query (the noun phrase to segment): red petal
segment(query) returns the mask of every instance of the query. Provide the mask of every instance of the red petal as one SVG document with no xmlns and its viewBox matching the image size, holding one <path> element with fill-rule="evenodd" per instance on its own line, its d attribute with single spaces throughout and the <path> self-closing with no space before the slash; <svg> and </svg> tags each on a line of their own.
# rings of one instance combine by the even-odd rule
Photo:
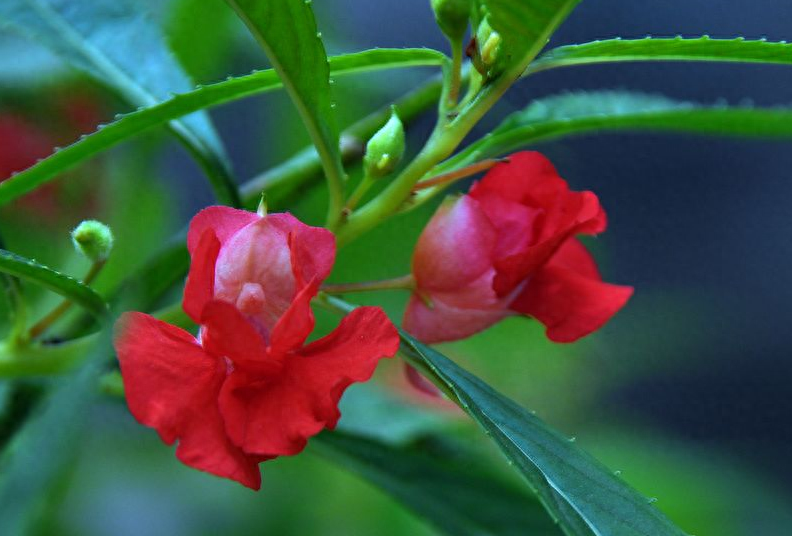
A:
<svg viewBox="0 0 792 536">
<path fill-rule="evenodd" d="M 298 221 L 292 230 L 289 239 L 289 245 L 291 252 L 292 267 L 298 286 L 303 285 L 314 279 L 318 285 L 328 277 L 334 264 L 336 248 L 335 237 L 331 232 L 325 229 L 306 225 Z"/>
<path fill-rule="evenodd" d="M 190 223 L 187 240 L 188 250 L 192 255 L 205 231 L 209 229 L 213 230 L 221 244 L 225 243 L 232 235 L 245 226 L 261 218 L 256 213 L 223 206 L 212 206 L 202 210 L 193 217 Z"/>
<path fill-rule="evenodd" d="M 530 280 L 525 289 L 510 306 L 514 310 L 535 317 L 546 326 L 548 338 L 556 342 L 572 342 L 598 329 L 608 321 L 618 310 L 622 308 L 633 293 L 632 287 L 602 283 L 592 257 L 577 240 L 570 240 L 562 246 L 548 264 L 537 272 Z"/>
<path fill-rule="evenodd" d="M 216 355 L 228 357 L 235 365 L 242 366 L 262 374 L 275 374 L 281 369 L 282 365 L 280 361 L 272 358 L 269 354 L 266 342 L 262 335 L 247 318 L 232 305 L 221 301 L 216 300 L 209 302 L 204 308 L 201 320 L 202 330 L 201 338 L 203 347 L 208 351 Z"/>
<path fill-rule="evenodd" d="M 312 281 L 299 291 L 288 308 L 274 326 L 270 335 L 270 349 L 273 355 L 279 356 L 302 345 L 313 330 L 315 323 L 314 316 L 310 304 L 311 300 L 318 292 L 318 285 L 316 281 Z"/>
<path fill-rule="evenodd" d="M 192 260 L 183 295 L 183 309 L 190 318 L 198 324 L 201 320 L 203 307 L 213 298 L 214 292 L 215 266 L 220 248 L 220 242 L 212 230 L 208 228 L 201 237 L 193 253 Z"/>
<path fill-rule="evenodd" d="M 347 315 L 336 330 L 329 335 L 305 347 L 287 361 L 282 375 L 275 379 L 258 379 L 244 372 L 233 372 L 221 393 L 221 406 L 228 434 L 245 451 L 267 456 L 295 454 L 303 449 L 308 439 L 326 427 L 333 428 L 340 416 L 337 407 L 338 401 L 346 388 L 353 382 L 365 381 L 371 377 L 380 358 L 394 355 L 399 345 L 398 332 L 380 308 L 362 307 Z"/>
<path fill-rule="evenodd" d="M 426 291 L 451 291 L 468 285 L 492 267 L 492 258 L 496 241 L 495 230 L 486 216 L 481 210 L 477 201 L 468 196 L 464 196 L 458 199 L 447 201 L 441 205 L 424 230 L 418 240 L 413 257 L 412 266 L 418 289 Z"/>
<path fill-rule="evenodd" d="M 202 350 L 195 338 L 187 332 L 142 313 L 126 313 L 118 320 L 115 346 L 122 372 L 127 401 L 130 411 L 140 423 L 155 428 L 165 443 L 170 444 L 179 439 L 176 455 L 182 462 L 197 469 L 235 480 L 248 487 L 255 489 L 260 488 L 260 475 L 257 464 L 263 458 L 246 454 L 231 443 L 226 435 L 218 407 L 218 394 L 225 375 L 225 363 Z"/>
</svg>

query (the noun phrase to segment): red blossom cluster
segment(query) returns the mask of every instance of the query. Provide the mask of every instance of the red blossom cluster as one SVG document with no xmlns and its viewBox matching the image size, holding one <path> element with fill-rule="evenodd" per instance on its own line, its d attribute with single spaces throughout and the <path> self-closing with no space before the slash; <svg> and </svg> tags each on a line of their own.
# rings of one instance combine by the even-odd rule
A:
<svg viewBox="0 0 792 536">
<path fill-rule="evenodd" d="M 289 214 L 260 215 L 224 207 L 209 207 L 193 218 L 187 240 L 192 262 L 184 294 L 183 309 L 201 327 L 197 336 L 141 313 L 127 313 L 120 319 L 116 345 L 130 411 L 140 422 L 156 429 L 168 445 L 178 439 L 177 457 L 187 465 L 235 480 L 256 490 L 260 485 L 259 462 L 279 456 L 296 454 L 304 448 L 308 438 L 327 428 L 333 428 L 339 419 L 338 401 L 350 383 L 369 380 L 380 358 L 394 355 L 400 342 L 397 331 L 379 307 L 362 307 L 348 314 L 333 333 L 308 345 L 304 344 L 315 324 L 310 304 L 333 267 L 336 243 L 330 231 L 305 225 Z M 445 201 L 420 236 L 413 258 L 415 289 L 404 316 L 404 328 L 423 342 L 432 343 L 465 338 L 512 314 L 528 315 L 544 323 L 551 341 L 571 342 L 601 327 L 630 298 L 633 288 L 603 283 L 593 258 L 575 235 L 598 234 L 607 226 L 604 212 L 593 192 L 572 192 L 547 159 L 538 153 L 524 152 L 511 155 L 509 162 L 497 165 L 465 195 Z"/>
</svg>

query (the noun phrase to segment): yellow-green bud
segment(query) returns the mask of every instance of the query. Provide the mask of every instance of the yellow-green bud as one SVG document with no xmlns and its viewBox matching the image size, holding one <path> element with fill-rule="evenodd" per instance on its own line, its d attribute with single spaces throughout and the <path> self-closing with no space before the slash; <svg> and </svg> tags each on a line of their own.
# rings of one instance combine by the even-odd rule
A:
<svg viewBox="0 0 792 536">
<path fill-rule="evenodd" d="M 492 68 L 495 64 L 498 58 L 501 46 L 502 38 L 498 32 L 493 30 L 486 18 L 481 21 L 477 29 L 475 41 L 478 49 L 474 51 L 473 62 L 474 66 L 480 73 L 486 77 L 492 75 Z"/>
<path fill-rule="evenodd" d="M 443 33 L 452 41 L 461 41 L 467 29 L 470 12 L 470 6 L 471 0 L 431 0 L 431 6 L 434 12 L 437 23 Z"/>
<path fill-rule="evenodd" d="M 114 239 L 112 232 L 108 226 L 96 220 L 85 220 L 78 225 L 71 234 L 72 241 L 76 249 L 90 260 L 94 262 L 98 262 L 105 261 L 108 257 L 112 248 Z"/>
<path fill-rule="evenodd" d="M 405 148 L 405 135 L 403 125 L 397 114 L 395 107 L 392 107 L 391 117 L 388 121 L 367 143 L 363 163 L 366 176 L 373 178 L 384 177 L 393 171 L 403 156 Z"/>
</svg>

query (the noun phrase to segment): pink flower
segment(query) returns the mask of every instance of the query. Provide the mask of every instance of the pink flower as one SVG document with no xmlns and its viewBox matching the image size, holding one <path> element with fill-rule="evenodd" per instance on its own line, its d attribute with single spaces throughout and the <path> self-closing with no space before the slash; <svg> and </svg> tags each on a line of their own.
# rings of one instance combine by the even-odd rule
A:
<svg viewBox="0 0 792 536">
<path fill-rule="evenodd" d="M 260 487 L 259 461 L 301 452 L 309 438 L 325 428 L 334 428 L 340 416 L 337 405 L 345 389 L 352 383 L 369 380 L 380 358 L 395 355 L 399 342 L 397 331 L 379 307 L 360 307 L 344 318 L 336 330 L 325 337 L 306 345 L 305 341 L 315 325 L 310 303 L 335 262 L 335 237 L 324 229 L 306 226 L 287 213 L 264 216 L 225 207 L 210 207 L 193 217 L 187 239 L 192 262 L 184 294 L 183 309 L 201 328 L 198 338 L 178 328 L 141 313 L 126 313 L 119 321 L 115 346 L 121 367 L 129 409 L 140 423 L 155 428 L 168 445 L 178 440 L 177 457 L 189 466 L 237 481 L 255 490 Z"/>
<path fill-rule="evenodd" d="M 598 329 L 622 307 L 632 294 L 633 288 L 604 283 L 592 257 L 575 235 L 600 233 L 606 229 L 606 218 L 597 198 L 592 192 L 572 192 L 547 159 L 537 152 L 521 152 L 510 156 L 509 162 L 496 165 L 464 196 L 446 201 L 438 210 L 419 238 L 413 258 L 413 273 L 417 285 L 404 316 L 403 328 L 424 342 L 432 343 L 462 339 L 484 329 L 509 315 L 522 314 L 534 317 L 546 326 L 548 338 L 557 342 L 571 342 Z"/>
</svg>

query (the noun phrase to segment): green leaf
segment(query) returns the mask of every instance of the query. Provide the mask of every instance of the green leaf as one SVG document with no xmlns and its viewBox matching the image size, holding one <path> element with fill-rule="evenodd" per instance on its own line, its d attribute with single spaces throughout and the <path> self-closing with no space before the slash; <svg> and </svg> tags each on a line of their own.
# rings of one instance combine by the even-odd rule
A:
<svg viewBox="0 0 792 536">
<path fill-rule="evenodd" d="M 40 43 L 74 67 L 85 72 L 100 83 L 108 87 L 134 106 L 151 106 L 168 99 L 173 92 L 183 92 L 192 89 L 191 83 L 171 54 L 156 26 L 141 10 L 140 6 L 128 0 L 96 0 L 76 2 L 72 0 L 3 0 L 0 4 L 0 29 L 8 29 Z M 171 128 L 203 166 L 220 201 L 229 204 L 240 205 L 223 146 L 206 114 L 200 113 L 171 123 Z"/>
<path fill-rule="evenodd" d="M 497 61 L 506 68 L 513 65 L 518 67 L 518 72 L 522 71 L 527 65 L 541 50 L 554 32 L 581 0 L 478 0 L 480 17 L 486 19 L 493 30 L 499 33 L 502 39 Z"/>
<path fill-rule="evenodd" d="M 492 476 L 490 472 L 473 461 L 473 457 L 450 445 L 427 444 L 403 447 L 394 447 L 362 437 L 336 432 L 324 432 L 312 440 L 312 448 L 379 487 L 441 531 L 451 536 L 479 536 L 483 535 L 514 536 L 522 535 L 541 536 L 559 535 L 560 531 L 534 498 Z"/>
<path fill-rule="evenodd" d="M 283 82 L 303 121 L 322 161 L 329 188 L 329 222 L 340 216 L 344 201 L 344 188 L 345 174 L 339 148 L 339 133 L 336 123 L 330 87 L 330 70 L 326 54 L 310 3 L 303 0 L 226 0 L 244 22 L 262 47 Z"/>
<path fill-rule="evenodd" d="M 528 67 L 526 74 L 559 67 L 600 63 L 644 61 L 702 61 L 792 64 L 792 44 L 784 42 L 769 42 L 765 40 L 747 40 L 743 38 L 727 39 L 713 39 L 707 36 L 695 38 L 660 38 L 648 37 L 636 40 L 612 39 L 559 47 L 544 54 Z"/>
<path fill-rule="evenodd" d="M 576 447 L 570 439 L 549 428 L 535 416 L 498 392 L 436 351 L 422 344 L 403 332 L 401 350 L 410 362 L 424 370 L 436 380 L 484 430 L 522 474 L 548 510 L 569 536 L 684 536 L 684 532 L 674 525 L 646 499 L 623 482 L 604 466 Z"/>
<path fill-rule="evenodd" d="M 69 464 L 79 452 L 81 437 L 91 405 L 99 394 L 97 385 L 103 366 L 103 362 L 107 359 L 110 337 L 106 331 L 94 347 L 84 366 L 70 376 L 60 379 L 53 391 L 34 411 L 34 415 L 28 419 L 3 451 L 0 461 L 0 522 L 4 534 L 23 535 L 34 532 L 53 493 L 57 493 L 57 482 L 69 469 Z"/>
<path fill-rule="evenodd" d="M 33 260 L 22 257 L 6 250 L 0 249 L 0 271 L 32 282 L 59 294 L 86 309 L 99 319 L 103 319 L 107 313 L 107 305 L 99 295 L 89 287 L 70 277 L 38 263 Z"/>
<path fill-rule="evenodd" d="M 265 70 L 218 83 L 201 87 L 193 91 L 178 95 L 160 104 L 128 114 L 55 153 L 28 169 L 15 175 L 0 184 L 0 206 L 6 204 L 54 178 L 60 173 L 95 155 L 147 130 L 199 110 L 282 87 L 275 70 Z M 393 68 L 439 65 L 444 59 L 444 55 L 431 49 L 376 49 L 358 53 L 339 56 L 329 59 L 334 76 Z"/>
<path fill-rule="evenodd" d="M 505 154 L 534 143 L 565 136 L 614 130 L 688 132 L 715 135 L 792 139 L 792 108 L 773 108 L 731 107 L 722 105 L 706 106 L 690 102 L 673 100 L 662 96 L 622 91 L 575 92 L 534 101 L 524 110 L 511 114 L 492 133 L 477 141 L 438 168 L 444 171 L 471 163 L 484 158 Z"/>
</svg>

